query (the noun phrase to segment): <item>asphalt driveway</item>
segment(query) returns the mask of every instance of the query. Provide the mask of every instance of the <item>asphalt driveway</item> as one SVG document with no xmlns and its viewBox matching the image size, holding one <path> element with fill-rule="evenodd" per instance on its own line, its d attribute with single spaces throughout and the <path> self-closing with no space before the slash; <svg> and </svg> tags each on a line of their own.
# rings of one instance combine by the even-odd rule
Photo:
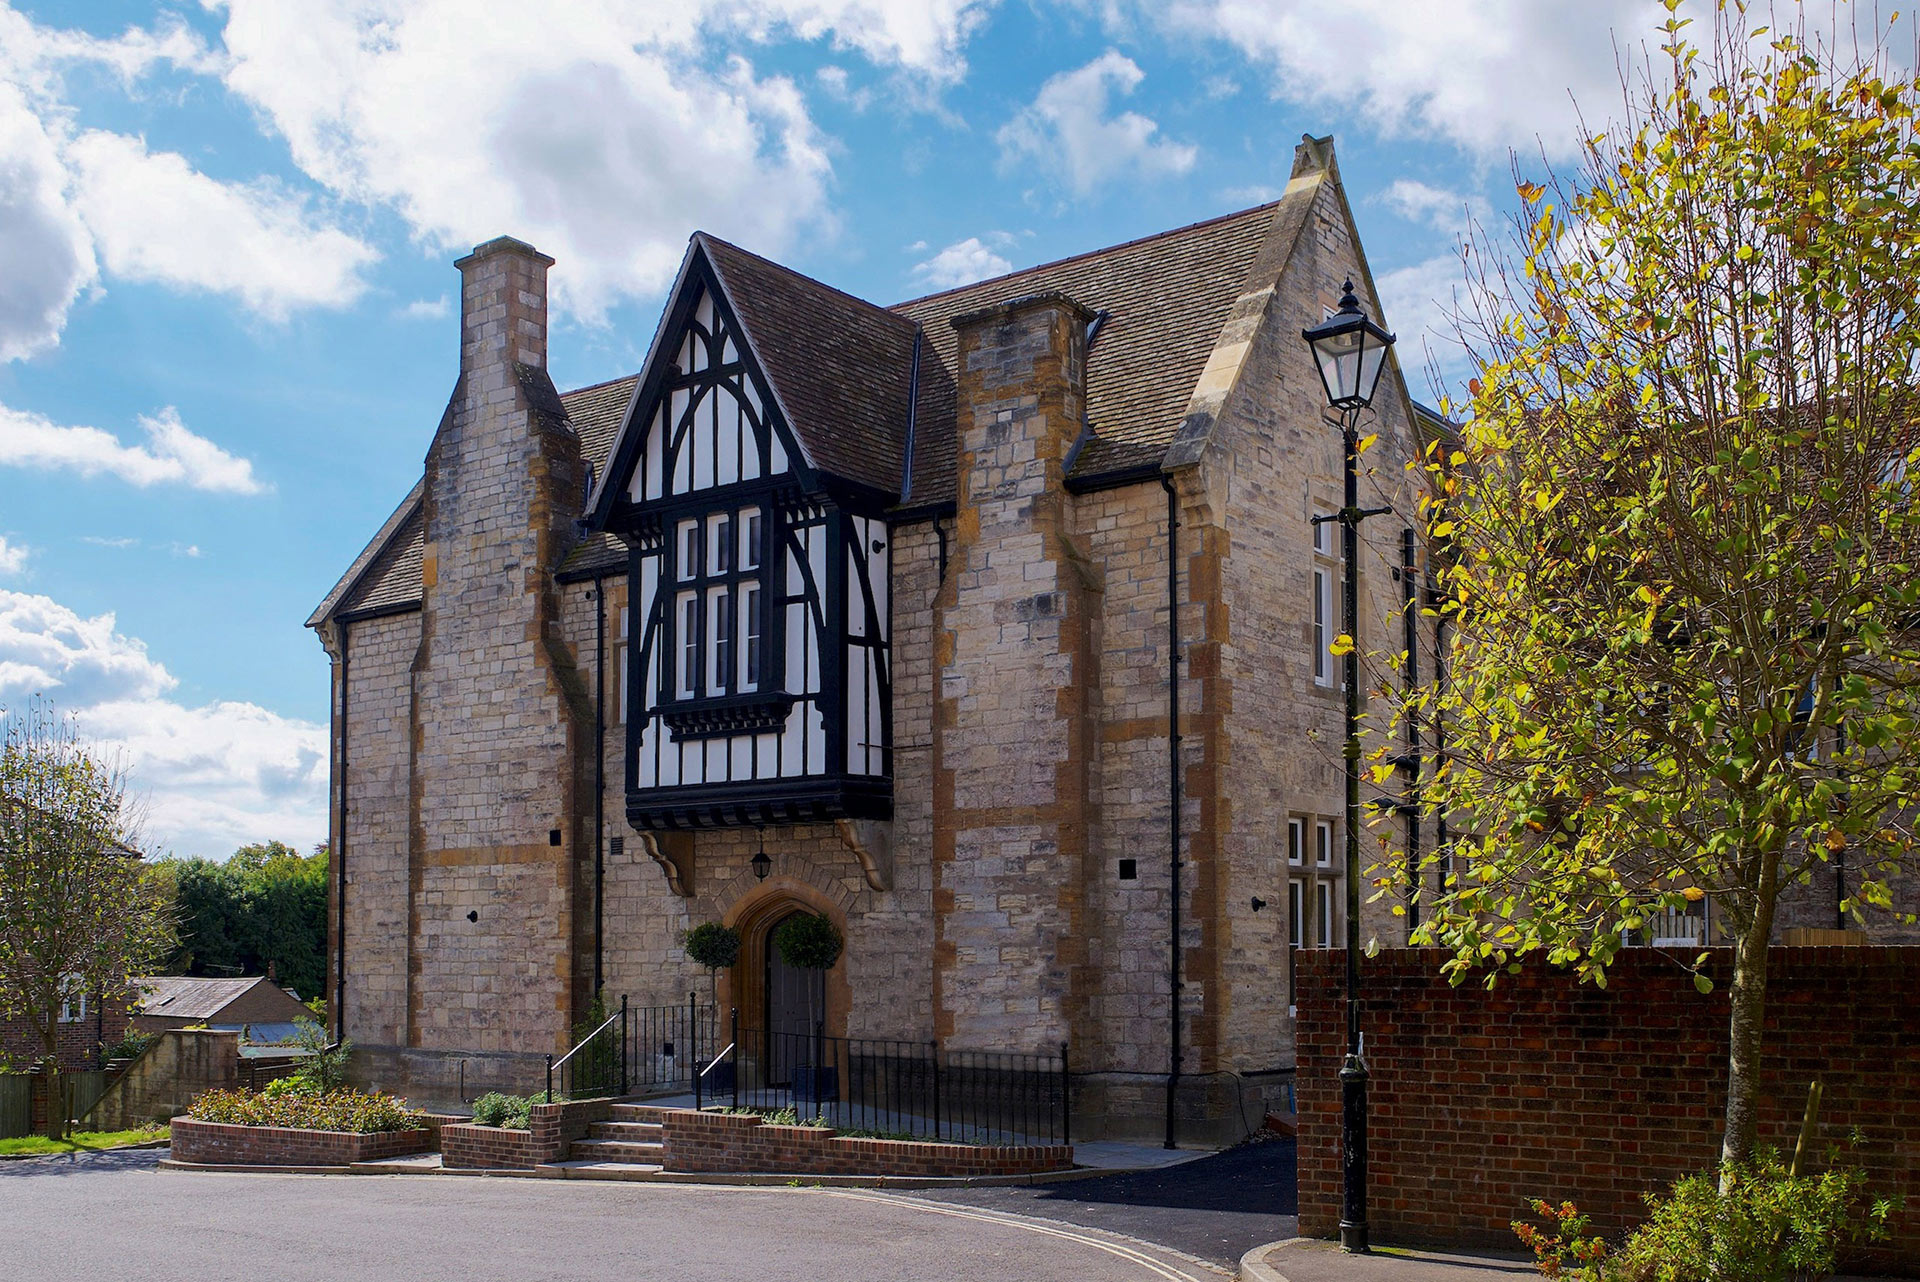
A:
<svg viewBox="0 0 1920 1282">
<path fill-rule="evenodd" d="M 1006 1214 L 1004 1210 L 853 1190 L 767 1189 L 449 1176 L 288 1176 L 160 1172 L 157 1151 L 0 1163 L 0 1276 L 45 1282 L 122 1277 L 189 1282 L 468 1282 L 473 1279 L 660 1282 L 891 1282 L 959 1278 L 971 1282 L 1142 1282 L 1218 1282 L 1219 1274 L 1180 1256 L 1106 1233 Z"/>
<path fill-rule="evenodd" d="M 909 1195 L 919 1199 L 998 1210 L 1112 1232 L 1172 1248 L 1232 1271 L 1244 1253 L 1256 1246 L 1294 1236 L 1297 1225 L 1297 1195 L 1294 1139 L 1250 1143 L 1172 1167 L 1087 1180 L 1035 1186 L 928 1191 Z"/>
</svg>

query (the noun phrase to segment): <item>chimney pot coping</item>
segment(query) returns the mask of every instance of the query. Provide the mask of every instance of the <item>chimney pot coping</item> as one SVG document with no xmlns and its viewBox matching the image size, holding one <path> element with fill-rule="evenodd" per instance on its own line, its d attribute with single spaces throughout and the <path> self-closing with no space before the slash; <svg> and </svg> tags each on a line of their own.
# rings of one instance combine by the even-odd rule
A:
<svg viewBox="0 0 1920 1282">
<path fill-rule="evenodd" d="M 509 254 L 530 259 L 544 266 L 552 266 L 556 261 L 525 242 L 509 236 L 500 236 L 475 246 L 469 255 L 456 261 L 454 266 L 463 271 L 469 266 L 490 257 L 502 254 Z"/>
<path fill-rule="evenodd" d="M 1044 307 L 1060 307 L 1078 315 L 1083 322 L 1091 322 L 1097 314 L 1082 302 L 1061 291 L 1044 291 L 1015 298 L 984 308 L 954 316 L 950 321 L 952 328 L 960 330 L 995 321 L 1005 323 L 1019 313 Z"/>
</svg>

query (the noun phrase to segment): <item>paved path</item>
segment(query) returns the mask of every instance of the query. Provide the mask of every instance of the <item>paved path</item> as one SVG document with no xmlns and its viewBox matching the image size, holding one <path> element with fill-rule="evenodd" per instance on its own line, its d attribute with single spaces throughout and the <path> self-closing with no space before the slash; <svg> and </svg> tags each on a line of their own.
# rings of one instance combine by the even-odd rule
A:
<svg viewBox="0 0 1920 1282">
<path fill-rule="evenodd" d="M 14 1162 L 0 1169 L 0 1254 L 6 1277 L 51 1282 L 135 1276 L 155 1282 L 258 1282 L 465 1282 L 488 1279 L 645 1282 L 912 1282 L 959 1278 L 969 1282 L 1220 1282 L 1221 1275 L 1176 1254 L 1116 1237 L 976 1208 L 945 1205 L 858 1190 L 754 1189 L 446 1176 L 282 1176 L 160 1172 L 153 1165 L 165 1150 Z"/>
<path fill-rule="evenodd" d="M 1232 1272 L 1245 1252 L 1261 1244 L 1291 1237 L 1296 1230 L 1295 1143 L 1291 1139 L 1249 1144 L 1163 1169 L 1046 1185 L 925 1191 L 899 1197 L 1000 1210 L 1123 1234 L 1171 1247 Z"/>
</svg>

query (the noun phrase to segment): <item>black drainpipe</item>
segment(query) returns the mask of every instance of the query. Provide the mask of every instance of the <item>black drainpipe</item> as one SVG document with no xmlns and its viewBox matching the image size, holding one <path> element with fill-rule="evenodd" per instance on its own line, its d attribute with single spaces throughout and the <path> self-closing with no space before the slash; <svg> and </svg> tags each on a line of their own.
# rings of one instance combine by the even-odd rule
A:
<svg viewBox="0 0 1920 1282">
<path fill-rule="evenodd" d="M 1168 692 L 1170 831 L 1169 973 L 1170 977 L 1170 1059 L 1166 1090 L 1164 1147 L 1176 1148 L 1176 1099 L 1182 1056 L 1180 939 L 1181 935 L 1181 789 L 1179 716 L 1180 638 L 1178 620 L 1177 495 L 1171 479 L 1163 473 L 1159 480 L 1167 497 Z"/>
<path fill-rule="evenodd" d="M 348 821 L 348 765 L 350 624 L 342 618 L 338 623 L 340 639 L 340 668 L 338 705 L 335 710 L 338 750 L 338 826 L 334 856 L 336 879 L 336 900 L 335 981 L 332 1006 L 335 1042 L 345 1040 L 344 1002 L 345 984 L 345 933 L 347 833 Z"/>
<path fill-rule="evenodd" d="M 594 579 L 592 589 L 596 605 L 596 657 L 594 763 L 594 837 L 595 859 L 594 919 L 594 994 L 598 997 L 603 987 L 604 782 L 605 710 L 605 629 L 604 576 Z"/>
<path fill-rule="evenodd" d="M 1406 862 L 1409 885 L 1407 904 L 1408 943 L 1419 925 L 1421 874 L 1420 855 L 1421 822 L 1422 750 L 1421 736 L 1416 718 L 1408 715 L 1406 727 L 1407 746 L 1404 767 L 1407 784 L 1403 805 L 1406 833 Z M 1402 567 L 1404 646 L 1404 683 L 1410 697 L 1416 689 L 1418 682 L 1418 629 L 1420 594 L 1416 578 L 1417 563 L 1414 528 L 1404 527 L 1402 541 L 1403 563 Z"/>
</svg>

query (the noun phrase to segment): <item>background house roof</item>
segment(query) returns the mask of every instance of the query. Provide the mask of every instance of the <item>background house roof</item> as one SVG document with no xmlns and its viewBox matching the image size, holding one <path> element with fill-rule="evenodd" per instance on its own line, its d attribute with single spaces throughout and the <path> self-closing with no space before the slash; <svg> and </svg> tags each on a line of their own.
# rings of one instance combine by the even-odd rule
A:
<svg viewBox="0 0 1920 1282">
<path fill-rule="evenodd" d="M 155 1017 L 212 1020 L 261 985 L 265 985 L 291 1005 L 298 1006 L 298 1002 L 265 977 L 215 978 L 169 976 L 141 976 L 133 979 L 139 993 L 136 1014 Z"/>
</svg>

